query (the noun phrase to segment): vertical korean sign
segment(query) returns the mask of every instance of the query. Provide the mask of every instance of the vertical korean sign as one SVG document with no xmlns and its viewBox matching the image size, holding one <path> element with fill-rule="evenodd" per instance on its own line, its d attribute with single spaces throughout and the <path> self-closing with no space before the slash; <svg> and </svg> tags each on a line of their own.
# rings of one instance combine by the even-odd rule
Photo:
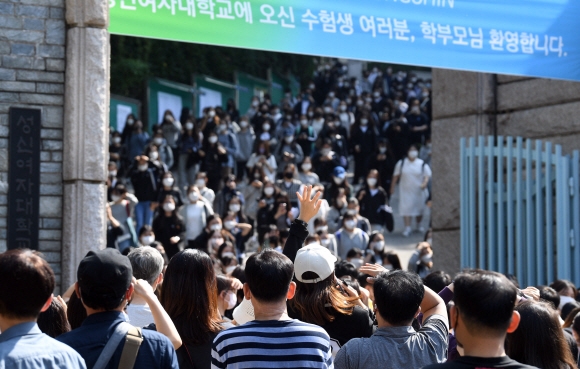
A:
<svg viewBox="0 0 580 369">
<path fill-rule="evenodd" d="M 9 185 L 8 200 L 8 224 L 7 245 L 8 249 L 25 248 L 38 249 L 39 219 L 39 196 L 40 174 L 40 149 L 41 113 L 38 109 L 10 108 L 9 115 L 9 166 L 8 181 Z"/>
<path fill-rule="evenodd" d="M 110 32 L 114 34 L 264 50 L 464 70 L 560 79 L 580 80 L 580 33 L 578 29 L 580 14 L 580 1 L 576 0 L 319 0 L 109 0 L 110 14 Z"/>
</svg>

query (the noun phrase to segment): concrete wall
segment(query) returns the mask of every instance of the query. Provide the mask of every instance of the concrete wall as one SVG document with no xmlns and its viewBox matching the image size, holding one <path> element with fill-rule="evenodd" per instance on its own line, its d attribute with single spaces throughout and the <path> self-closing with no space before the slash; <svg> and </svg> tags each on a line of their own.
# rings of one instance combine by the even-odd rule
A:
<svg viewBox="0 0 580 369">
<path fill-rule="evenodd" d="M 525 138 L 539 138 L 563 146 L 564 154 L 580 147 L 580 83 L 573 82 L 487 74 L 433 69 L 433 88 L 433 198 L 432 219 L 436 269 L 441 269 L 453 273 L 459 271 L 460 239 L 459 226 L 460 222 L 459 183 L 459 138 L 464 137 L 474 137 L 480 135 L 504 135 L 521 136 Z"/>
<path fill-rule="evenodd" d="M 41 132 L 41 155 L 40 216 L 39 247 L 55 272 L 58 284 L 61 278 L 62 201 L 63 189 L 62 169 L 63 165 L 63 124 L 65 53 L 65 0 L 23 0 L 19 2 L 0 1 L 0 193 L 0 253 L 6 249 L 6 240 L 8 176 L 8 139 L 9 135 L 8 118 L 9 107 L 41 108 L 42 125 Z"/>
</svg>

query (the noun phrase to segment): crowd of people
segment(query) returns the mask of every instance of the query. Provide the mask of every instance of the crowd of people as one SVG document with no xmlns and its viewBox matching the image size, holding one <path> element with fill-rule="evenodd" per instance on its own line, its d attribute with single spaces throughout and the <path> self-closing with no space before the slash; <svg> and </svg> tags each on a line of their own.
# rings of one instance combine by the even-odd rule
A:
<svg viewBox="0 0 580 369">
<path fill-rule="evenodd" d="M 78 265 L 76 282 L 61 296 L 53 297 L 55 275 L 40 253 L 24 249 L 10 250 L 0 255 L 0 368 L 96 368 L 213 368 L 398 368 L 457 369 L 496 368 L 525 369 L 530 368 L 577 369 L 580 338 L 580 294 L 570 281 L 558 280 L 548 286 L 528 287 L 521 290 L 514 279 L 493 271 L 467 270 L 457 274 L 453 280 L 445 272 L 435 271 L 422 278 L 415 272 L 386 268 L 378 263 L 366 263 L 359 268 L 352 263 L 343 261 L 309 235 L 308 223 L 322 209 L 321 195 L 308 186 L 297 197 L 301 211 L 293 221 L 282 252 L 269 248 L 253 253 L 242 267 L 238 266 L 229 274 L 220 273 L 207 251 L 191 248 L 177 252 L 168 262 L 155 247 L 144 246 L 131 250 L 126 257 L 113 247 L 89 252 Z"/>
<path fill-rule="evenodd" d="M 249 253 L 268 246 L 281 252 L 291 224 L 300 211 L 296 194 L 309 184 L 322 194 L 323 206 L 307 227 L 312 236 L 341 260 L 348 260 L 359 266 L 371 260 L 390 265 L 397 257 L 385 247 L 386 230 L 393 230 L 393 217 L 390 198 L 399 186 L 399 212 L 406 224 L 402 234 L 407 237 L 414 231 L 425 234 L 422 218 L 430 197 L 430 81 L 421 79 L 412 73 L 373 69 L 365 72 L 362 78 L 350 78 L 346 65 L 336 62 L 322 65 L 306 88 L 296 97 L 288 91 L 281 101 L 274 103 L 268 95 L 254 98 L 248 112 L 240 113 L 231 99 L 226 107 L 206 107 L 201 117 L 195 117 L 187 107 L 179 115 L 169 110 L 165 111 L 162 121 L 151 127 L 151 137 L 137 116 L 128 115 L 123 132 L 111 132 L 109 172 L 109 221 L 108 244 L 126 254 L 134 247 L 153 245 L 170 258 L 181 250 L 191 248 L 205 251 L 227 273 L 243 262 Z M 421 258 L 415 258 L 412 268 L 426 275 L 431 265 L 431 250 L 421 248 Z"/>
</svg>

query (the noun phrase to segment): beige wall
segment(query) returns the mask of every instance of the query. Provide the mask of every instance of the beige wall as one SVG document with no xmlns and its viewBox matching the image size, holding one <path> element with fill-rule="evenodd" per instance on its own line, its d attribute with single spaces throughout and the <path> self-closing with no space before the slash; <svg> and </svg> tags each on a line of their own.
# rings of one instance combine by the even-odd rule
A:
<svg viewBox="0 0 580 369">
<path fill-rule="evenodd" d="M 460 252 L 459 153 L 459 141 L 461 137 L 474 137 L 480 135 L 504 135 L 521 136 L 525 138 L 539 138 L 563 146 L 564 154 L 580 147 L 580 83 L 573 82 L 456 71 L 437 69 L 433 69 L 433 88 L 433 198 L 432 219 L 436 268 L 455 273 L 460 270 L 459 259 Z"/>
</svg>

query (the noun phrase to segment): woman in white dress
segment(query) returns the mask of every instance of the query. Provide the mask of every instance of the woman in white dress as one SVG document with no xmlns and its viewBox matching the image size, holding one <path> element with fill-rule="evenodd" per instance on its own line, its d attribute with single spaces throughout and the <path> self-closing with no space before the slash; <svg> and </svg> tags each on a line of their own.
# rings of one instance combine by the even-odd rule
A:
<svg viewBox="0 0 580 369">
<path fill-rule="evenodd" d="M 406 238 L 411 232 L 411 222 L 413 217 L 415 217 L 418 232 L 425 232 L 420 225 L 423 215 L 428 194 L 426 189 L 430 178 L 432 174 L 430 167 L 422 160 L 418 158 L 418 151 L 417 146 L 411 145 L 408 151 L 407 157 L 401 160 L 396 164 L 393 176 L 391 188 L 391 195 L 394 193 L 396 184 L 400 182 L 399 207 L 399 214 L 403 216 L 405 227 L 403 234 Z"/>
</svg>

